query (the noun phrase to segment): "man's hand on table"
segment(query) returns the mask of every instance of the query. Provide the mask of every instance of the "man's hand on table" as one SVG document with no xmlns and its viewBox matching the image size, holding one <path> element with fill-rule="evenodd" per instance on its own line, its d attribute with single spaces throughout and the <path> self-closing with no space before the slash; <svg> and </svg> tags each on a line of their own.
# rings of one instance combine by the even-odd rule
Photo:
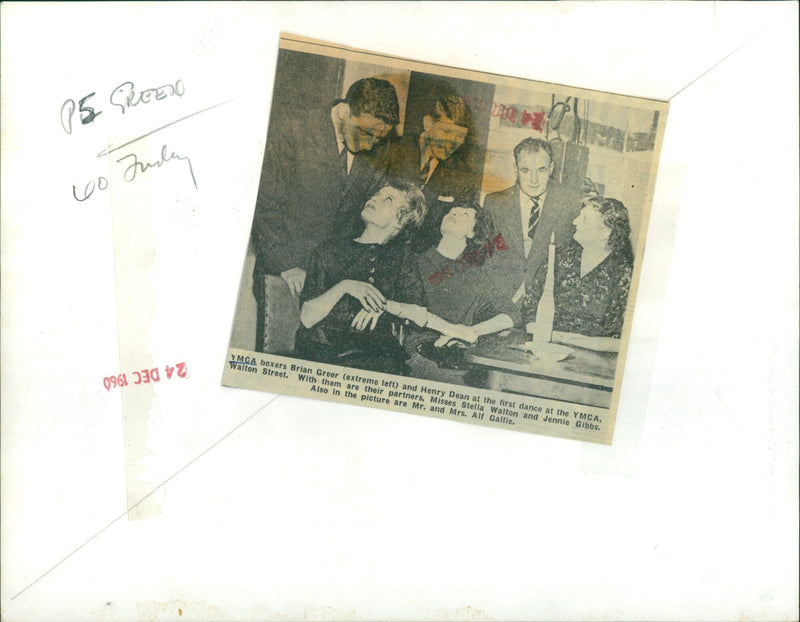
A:
<svg viewBox="0 0 800 622">
<path fill-rule="evenodd" d="M 281 277 L 288 284 L 290 291 L 293 296 L 298 297 L 303 289 L 306 276 L 306 271 L 298 267 L 294 267 L 281 273 Z"/>
</svg>

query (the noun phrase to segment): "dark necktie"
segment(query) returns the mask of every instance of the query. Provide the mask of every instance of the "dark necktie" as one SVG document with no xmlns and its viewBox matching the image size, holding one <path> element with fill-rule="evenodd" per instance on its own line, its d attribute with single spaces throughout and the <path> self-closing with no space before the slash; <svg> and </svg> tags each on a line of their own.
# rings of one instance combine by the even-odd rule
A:
<svg viewBox="0 0 800 622">
<path fill-rule="evenodd" d="M 532 198 L 533 203 L 528 224 L 528 238 L 533 239 L 534 234 L 540 218 L 541 213 L 541 209 L 538 198 Z"/>
<path fill-rule="evenodd" d="M 347 168 L 347 159 L 348 149 L 345 147 L 340 154 L 340 166 L 343 171 L 345 176 L 349 176 L 349 172 Z"/>
<path fill-rule="evenodd" d="M 424 187 L 427 182 L 430 173 L 433 157 L 430 157 L 425 163 L 422 167 L 420 171 L 420 186 Z"/>
</svg>

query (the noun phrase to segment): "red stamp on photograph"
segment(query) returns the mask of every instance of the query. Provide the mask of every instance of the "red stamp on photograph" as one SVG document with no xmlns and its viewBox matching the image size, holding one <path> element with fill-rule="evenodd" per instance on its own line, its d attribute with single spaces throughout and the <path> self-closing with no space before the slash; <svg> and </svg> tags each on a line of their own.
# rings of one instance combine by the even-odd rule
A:
<svg viewBox="0 0 800 622">
<path fill-rule="evenodd" d="M 149 369 L 136 370 L 130 373 L 131 382 L 129 383 L 127 373 L 122 373 L 115 376 L 111 376 L 103 378 L 103 386 L 108 391 L 114 388 L 120 388 L 129 386 L 129 384 L 136 385 L 154 383 L 160 382 L 162 378 L 161 371 L 157 366 Z M 163 369 L 164 375 L 164 380 L 169 380 L 174 377 L 179 378 L 188 378 L 186 363 L 181 362 L 174 365 L 165 365 Z"/>
<path fill-rule="evenodd" d="M 463 271 L 467 269 L 481 265 L 483 261 L 493 255 L 494 250 L 501 251 L 508 250 L 508 246 L 504 240 L 502 234 L 498 234 L 489 242 L 483 244 L 481 248 L 475 249 L 464 254 L 463 259 L 456 259 L 453 263 L 459 267 L 458 271 Z M 448 265 L 428 277 L 428 281 L 434 285 L 438 285 L 454 275 L 452 267 Z"/>
</svg>

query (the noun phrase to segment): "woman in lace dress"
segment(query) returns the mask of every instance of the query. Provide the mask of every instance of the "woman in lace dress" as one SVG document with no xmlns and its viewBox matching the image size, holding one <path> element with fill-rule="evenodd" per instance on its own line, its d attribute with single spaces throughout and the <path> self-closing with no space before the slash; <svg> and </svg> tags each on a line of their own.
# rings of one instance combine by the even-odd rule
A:
<svg viewBox="0 0 800 622">
<path fill-rule="evenodd" d="M 633 270 L 633 255 L 629 238 L 630 226 L 628 211 L 620 201 L 612 198 L 589 197 L 584 200 L 580 213 L 573 223 L 576 228 L 572 241 L 556 249 L 554 272 L 554 297 L 555 305 L 553 340 L 598 350 L 618 351 Z M 543 291 L 547 266 L 543 266 L 536 275 L 531 290 L 524 299 L 523 316 L 526 321 L 533 321 L 538 303 Z"/>
</svg>

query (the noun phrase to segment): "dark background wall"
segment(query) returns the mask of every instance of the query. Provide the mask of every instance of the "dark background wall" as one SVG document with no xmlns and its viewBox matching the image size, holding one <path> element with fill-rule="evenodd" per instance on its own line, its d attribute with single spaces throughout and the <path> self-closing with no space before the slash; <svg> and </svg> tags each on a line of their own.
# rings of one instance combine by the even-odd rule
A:
<svg viewBox="0 0 800 622">
<path fill-rule="evenodd" d="M 270 121 L 270 127 L 274 127 L 288 116 L 300 114 L 310 119 L 319 117 L 319 112 L 329 107 L 331 103 L 337 99 L 341 90 L 345 60 L 286 50 L 279 51 Z"/>
</svg>

